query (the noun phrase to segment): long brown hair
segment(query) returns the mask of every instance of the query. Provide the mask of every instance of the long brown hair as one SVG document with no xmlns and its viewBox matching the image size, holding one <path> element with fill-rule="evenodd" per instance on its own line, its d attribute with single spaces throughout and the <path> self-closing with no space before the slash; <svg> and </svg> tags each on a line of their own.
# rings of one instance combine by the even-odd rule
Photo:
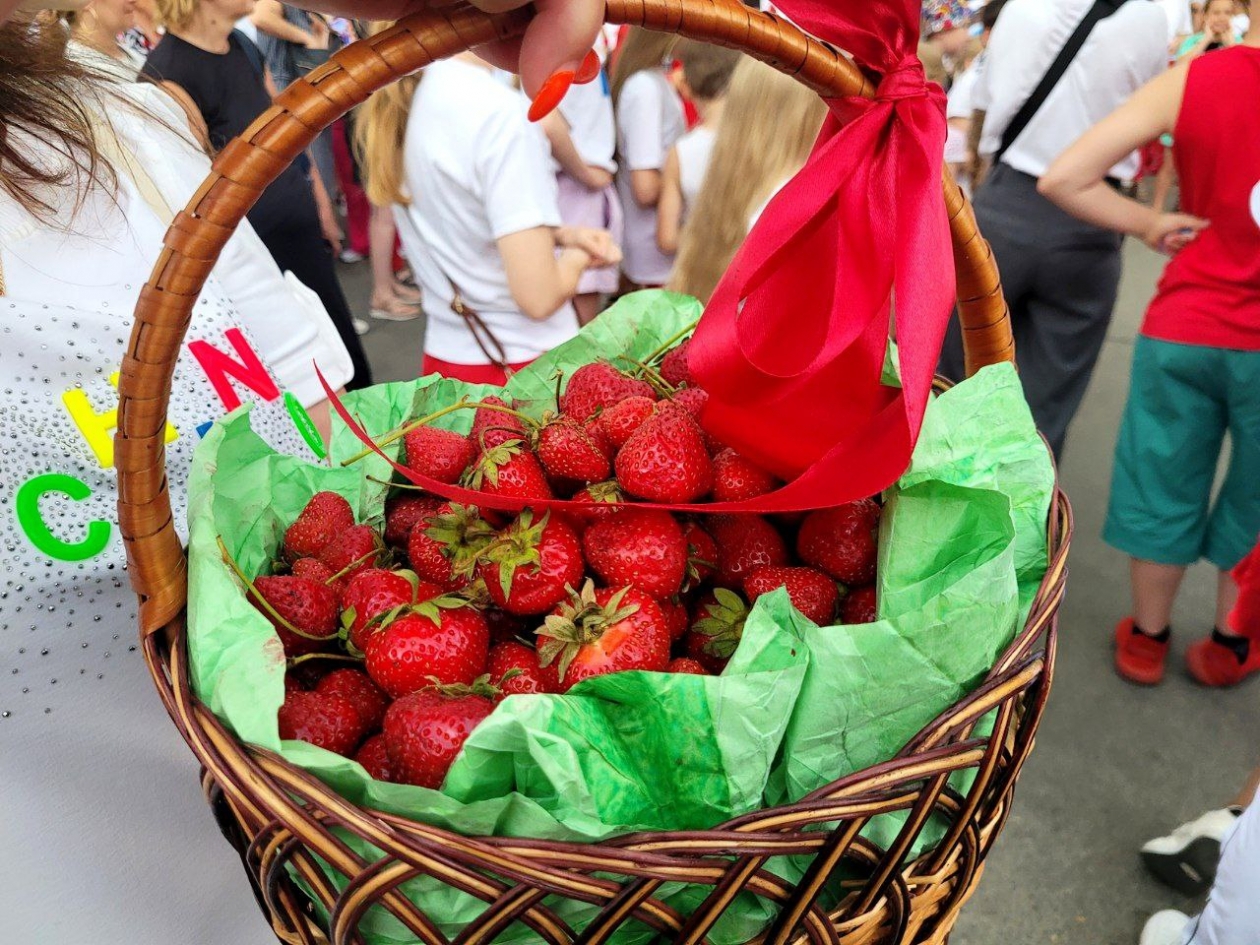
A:
<svg viewBox="0 0 1260 945">
<path fill-rule="evenodd" d="M 44 21 L 36 23 L 18 17 L 0 26 L 0 188 L 37 218 L 49 221 L 57 211 L 49 196 L 56 189 L 73 186 L 82 201 L 92 183 L 115 187 L 118 179 L 97 148 L 91 116 L 74 87 L 86 88 L 102 81 L 99 75 L 66 57 L 67 33 L 60 23 Z M 34 156 L 48 149 L 58 158 L 51 163 Z"/>
<path fill-rule="evenodd" d="M 610 89 L 614 105 L 618 103 L 626 81 L 633 75 L 646 69 L 659 67 L 681 38 L 676 35 L 658 32 L 639 27 L 632 27 L 627 36 L 616 52 L 616 62 L 613 70 Z"/>
<path fill-rule="evenodd" d="M 701 189 L 681 235 L 679 251 L 669 287 L 707 302 L 747 234 L 750 216 L 769 199 L 770 195 L 805 163 L 827 111 L 821 99 L 797 81 L 756 60 L 744 58 L 736 68 L 728 90 L 724 112 Z"/>
<path fill-rule="evenodd" d="M 376 92 L 354 114 L 354 145 L 368 198 L 374 206 L 408 205 L 411 199 L 405 187 L 404 154 L 406 131 L 413 100 L 421 75 L 416 73 Z M 393 24 L 382 22 L 373 24 L 368 30 L 368 35 L 376 35 Z"/>
</svg>

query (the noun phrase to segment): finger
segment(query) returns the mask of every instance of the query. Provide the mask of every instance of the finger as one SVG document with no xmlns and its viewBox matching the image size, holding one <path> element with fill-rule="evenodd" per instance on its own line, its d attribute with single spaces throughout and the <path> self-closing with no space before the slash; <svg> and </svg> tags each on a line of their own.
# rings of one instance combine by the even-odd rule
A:
<svg viewBox="0 0 1260 945">
<path fill-rule="evenodd" d="M 545 83 L 553 80 L 552 91 L 562 84 L 567 89 L 594 44 L 603 21 L 604 5 L 602 0 L 535 0 L 536 15 L 527 28 L 522 42 L 519 65 L 523 88 L 532 99 L 537 98 Z M 555 82 L 556 73 L 562 73 L 562 82 Z M 563 73 L 568 73 L 567 82 L 563 81 Z"/>
</svg>

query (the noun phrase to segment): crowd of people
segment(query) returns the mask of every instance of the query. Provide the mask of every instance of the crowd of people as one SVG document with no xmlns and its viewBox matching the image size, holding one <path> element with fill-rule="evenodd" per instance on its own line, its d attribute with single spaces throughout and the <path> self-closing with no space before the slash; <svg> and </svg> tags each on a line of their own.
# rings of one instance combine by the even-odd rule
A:
<svg viewBox="0 0 1260 945">
<path fill-rule="evenodd" d="M 227 246 L 194 313 L 168 427 L 172 500 L 182 523 L 192 446 L 217 415 L 251 402 L 257 432 L 286 453 L 319 453 L 293 420 L 296 410 L 326 433 L 329 412 L 311 360 L 337 389 L 373 383 L 362 339 L 375 320 L 414 323 L 416 372 L 500 384 L 634 289 L 664 287 L 707 300 L 758 217 L 807 159 L 828 108 L 795 80 L 735 51 L 640 29 L 601 29 L 590 51 L 559 61 L 521 60 L 526 79 L 470 53 L 437 63 L 381 92 L 329 129 L 263 195 Z M 47 724 L 77 720 L 47 739 L 31 724 L 4 758 L 9 802 L 32 811 L 47 802 L 51 770 L 67 793 L 60 818 L 5 826 L 6 860 L 26 864 L 3 885 L 46 893 L 6 896 L 8 919 L 30 941 L 48 930 L 48 899 L 67 865 L 122 863 L 110 895 L 162 895 L 168 908 L 103 916 L 91 896 L 57 902 L 67 941 L 89 928 L 100 941 L 263 942 L 257 917 L 226 896 L 238 888 L 231 863 L 194 889 L 160 875 L 162 858 L 117 840 L 155 827 L 143 806 L 121 807 L 105 826 L 73 786 L 100 782 L 89 762 L 108 765 L 112 792 L 159 795 L 176 808 L 150 847 L 171 851 L 206 838 L 200 800 L 138 660 L 105 664 L 80 626 L 103 620 L 129 640 L 135 619 L 113 520 L 112 398 L 130 316 L 169 223 L 206 176 L 211 156 L 248 127 L 282 88 L 323 64 L 340 46 L 388 27 L 268 0 L 28 0 L 0 29 L 0 277 L 4 420 L 23 436 L 23 450 L 0 450 L 12 571 L 0 600 L 5 635 L 24 631 L 8 685 L 52 679 L 41 710 Z M 1185 651 L 1188 671 L 1204 686 L 1234 686 L 1260 669 L 1260 429 L 1260 109 L 1260 26 L 1242 0 L 925 0 L 920 56 L 927 76 L 948 89 L 946 162 L 969 193 L 1006 287 L 1027 402 L 1054 455 L 1062 457 L 1112 319 L 1128 235 L 1171 257 L 1137 339 L 1104 536 L 1131 559 L 1132 611 L 1115 627 L 1116 672 L 1137 685 L 1161 682 L 1170 649 L 1172 607 L 1187 567 L 1205 558 L 1220 572 L 1211 629 Z M 1141 945 L 1227 945 L 1257 941 L 1260 823 L 1250 783 L 1231 807 L 1209 813 L 1143 849 L 1155 874 L 1198 891 L 1218 882 L 1201 919 L 1163 912 L 1147 926 Z M 365 319 L 350 309 L 336 263 L 370 267 L 372 290 Z M 962 379 L 961 338 L 954 325 L 941 358 L 941 373 Z M 583 3 L 540 5 L 540 16 L 578 21 Z M 49 522 L 84 521 L 79 534 Z"/>
</svg>

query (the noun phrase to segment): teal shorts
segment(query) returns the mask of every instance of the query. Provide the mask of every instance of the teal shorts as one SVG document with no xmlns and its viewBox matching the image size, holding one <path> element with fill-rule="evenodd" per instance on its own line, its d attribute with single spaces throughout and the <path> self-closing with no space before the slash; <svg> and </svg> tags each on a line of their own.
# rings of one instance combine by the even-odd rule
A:
<svg viewBox="0 0 1260 945">
<path fill-rule="evenodd" d="M 1130 392 L 1118 437 L 1104 541 L 1133 557 L 1167 565 L 1191 565 L 1203 557 L 1225 571 L 1233 568 L 1255 546 L 1260 529 L 1260 353 L 1181 344 L 1139 337 L 1135 345 Z M 1213 486 L 1227 431 L 1231 452 L 1225 478 L 1213 500 Z"/>
</svg>

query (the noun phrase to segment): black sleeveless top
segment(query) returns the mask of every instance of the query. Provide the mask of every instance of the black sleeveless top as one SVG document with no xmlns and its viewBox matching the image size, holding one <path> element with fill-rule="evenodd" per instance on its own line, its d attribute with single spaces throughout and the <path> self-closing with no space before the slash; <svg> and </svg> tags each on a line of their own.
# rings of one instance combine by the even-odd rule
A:
<svg viewBox="0 0 1260 945">
<path fill-rule="evenodd" d="M 197 105 L 208 128 L 212 148 L 217 151 L 247 128 L 271 103 L 263 77 L 261 55 L 248 37 L 235 30 L 229 38 L 229 50 L 225 53 L 211 53 L 168 33 L 149 54 L 142 73 L 155 81 L 169 80 L 183 88 Z M 297 224 L 319 226 L 311 188 L 301 162 L 295 162 L 268 188 L 249 212 L 248 218 L 260 235 Z"/>
</svg>

